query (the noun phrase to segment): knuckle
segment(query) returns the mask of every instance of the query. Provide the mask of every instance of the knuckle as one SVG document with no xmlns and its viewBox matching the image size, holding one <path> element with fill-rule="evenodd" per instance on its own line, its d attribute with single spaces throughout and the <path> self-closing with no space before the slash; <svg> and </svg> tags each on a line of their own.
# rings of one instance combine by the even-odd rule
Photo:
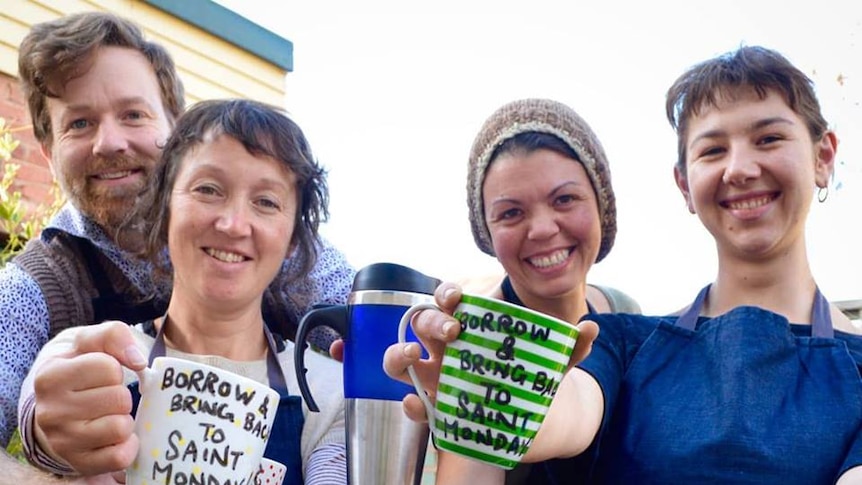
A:
<svg viewBox="0 0 862 485">
<path fill-rule="evenodd" d="M 128 451 L 125 446 L 111 446 L 103 449 L 93 456 L 90 462 L 91 473 L 103 473 L 122 470 L 128 467 L 134 459 L 134 455 Z"/>
<path fill-rule="evenodd" d="M 50 441 L 55 435 L 63 435 L 68 426 L 68 421 L 55 413 L 53 406 L 36 405 L 34 412 L 34 421 Z"/>
<path fill-rule="evenodd" d="M 134 420 L 129 414 L 116 416 L 112 428 L 115 434 L 114 439 L 115 442 L 120 443 L 127 441 L 134 431 Z"/>
<path fill-rule="evenodd" d="M 49 397 L 56 388 L 55 382 L 51 377 L 49 373 L 39 373 L 34 380 L 34 391 L 38 400 L 42 401 Z"/>
<path fill-rule="evenodd" d="M 106 394 L 104 397 L 108 412 L 111 414 L 123 415 L 131 419 L 132 401 L 131 395 L 128 389 L 122 385 L 115 385 L 108 388 Z"/>
<path fill-rule="evenodd" d="M 122 367 L 118 361 L 109 355 L 101 352 L 93 352 L 82 356 L 79 361 L 81 367 L 80 372 L 86 372 L 91 376 L 98 376 L 98 381 L 106 385 L 115 385 L 122 384 L 123 380 L 123 376 Z"/>
<path fill-rule="evenodd" d="M 418 313 L 414 318 L 414 329 L 416 332 L 427 333 L 436 325 L 440 312 L 432 309 L 425 309 Z"/>
</svg>

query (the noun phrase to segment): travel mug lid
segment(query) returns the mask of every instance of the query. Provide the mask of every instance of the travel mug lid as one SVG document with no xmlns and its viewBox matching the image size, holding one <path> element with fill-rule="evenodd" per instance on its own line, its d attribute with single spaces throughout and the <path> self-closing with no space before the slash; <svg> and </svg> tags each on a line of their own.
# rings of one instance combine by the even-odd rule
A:
<svg viewBox="0 0 862 485">
<path fill-rule="evenodd" d="M 426 275 L 416 270 L 402 265 L 391 263 L 374 263 L 363 268 L 355 275 L 352 291 L 380 290 L 399 291 L 427 294 L 431 295 L 441 282 L 440 280 Z"/>
</svg>

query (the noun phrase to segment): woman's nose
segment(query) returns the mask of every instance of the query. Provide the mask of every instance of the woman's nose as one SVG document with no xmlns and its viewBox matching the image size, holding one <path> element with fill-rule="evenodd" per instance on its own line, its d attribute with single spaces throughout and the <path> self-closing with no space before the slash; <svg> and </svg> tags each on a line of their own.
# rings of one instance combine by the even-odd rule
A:
<svg viewBox="0 0 862 485">
<path fill-rule="evenodd" d="M 733 147 L 730 152 L 726 166 L 722 177 L 722 181 L 727 184 L 742 184 L 749 180 L 756 178 L 760 175 L 760 168 L 757 151 L 743 147 Z"/>
<path fill-rule="evenodd" d="M 559 232 L 559 225 L 556 218 L 556 214 L 551 208 L 536 211 L 531 215 L 529 225 L 528 238 L 535 240 L 539 240 L 546 239 L 551 237 Z"/>
<path fill-rule="evenodd" d="M 230 203 L 225 206 L 223 211 L 219 215 L 216 221 L 215 226 L 216 230 L 220 231 L 232 237 L 250 236 L 251 230 L 250 218 L 247 212 L 246 204 L 236 203 Z"/>
</svg>

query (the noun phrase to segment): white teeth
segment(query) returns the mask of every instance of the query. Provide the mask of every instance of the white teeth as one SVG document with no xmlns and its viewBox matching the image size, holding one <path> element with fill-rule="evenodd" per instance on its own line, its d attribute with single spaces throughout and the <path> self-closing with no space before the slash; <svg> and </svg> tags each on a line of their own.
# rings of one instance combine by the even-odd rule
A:
<svg viewBox="0 0 862 485">
<path fill-rule="evenodd" d="M 106 173 L 97 175 L 96 178 L 110 180 L 117 179 L 129 176 L 133 172 L 130 170 L 120 172 Z"/>
<path fill-rule="evenodd" d="M 529 259 L 529 262 L 535 266 L 541 268 L 547 268 L 558 264 L 566 260 L 570 253 L 570 249 L 561 249 L 547 256 L 538 257 Z"/>
<path fill-rule="evenodd" d="M 749 199 L 738 201 L 728 203 L 728 208 L 736 210 L 748 210 L 756 208 L 765 205 L 771 201 L 771 196 L 763 196 L 758 198 L 753 199 Z"/>
<path fill-rule="evenodd" d="M 236 263 L 244 261 L 245 258 L 241 255 L 225 251 L 217 250 L 211 248 L 207 248 L 206 251 L 209 255 L 221 261 L 231 263 Z"/>
</svg>

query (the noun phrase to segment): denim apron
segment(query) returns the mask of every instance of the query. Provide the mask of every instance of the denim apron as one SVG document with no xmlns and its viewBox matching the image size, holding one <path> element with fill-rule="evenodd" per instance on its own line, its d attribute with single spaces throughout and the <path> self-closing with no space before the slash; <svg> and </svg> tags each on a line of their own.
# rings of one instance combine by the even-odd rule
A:
<svg viewBox="0 0 862 485">
<path fill-rule="evenodd" d="M 689 309 L 674 324 L 663 319 L 634 356 L 623 380 L 609 428 L 602 438 L 598 483 L 746 483 L 833 484 L 860 426 L 860 375 L 843 341 L 834 338 L 828 302 L 817 289 L 811 316 L 811 337 L 794 335 L 785 317 L 756 307 L 744 306 L 698 324 L 698 318 L 710 286 L 704 288 Z"/>
<path fill-rule="evenodd" d="M 264 454 L 268 458 L 284 464 L 287 468 L 283 485 L 303 485 L 301 451 L 300 444 L 304 420 L 301 397 L 288 394 L 286 380 L 280 364 L 277 359 L 278 349 L 276 342 L 268 328 L 264 325 L 264 332 L 268 342 L 269 350 L 267 357 L 267 373 L 270 386 L 279 392 L 280 400 Z M 170 320 L 166 317 L 156 336 L 154 344 L 149 355 L 149 365 L 157 357 L 165 356 L 166 352 L 164 337 L 164 330 Z M 132 395 L 133 405 L 132 415 L 135 415 L 140 398 L 139 384 L 135 382 L 129 386 Z"/>
</svg>

